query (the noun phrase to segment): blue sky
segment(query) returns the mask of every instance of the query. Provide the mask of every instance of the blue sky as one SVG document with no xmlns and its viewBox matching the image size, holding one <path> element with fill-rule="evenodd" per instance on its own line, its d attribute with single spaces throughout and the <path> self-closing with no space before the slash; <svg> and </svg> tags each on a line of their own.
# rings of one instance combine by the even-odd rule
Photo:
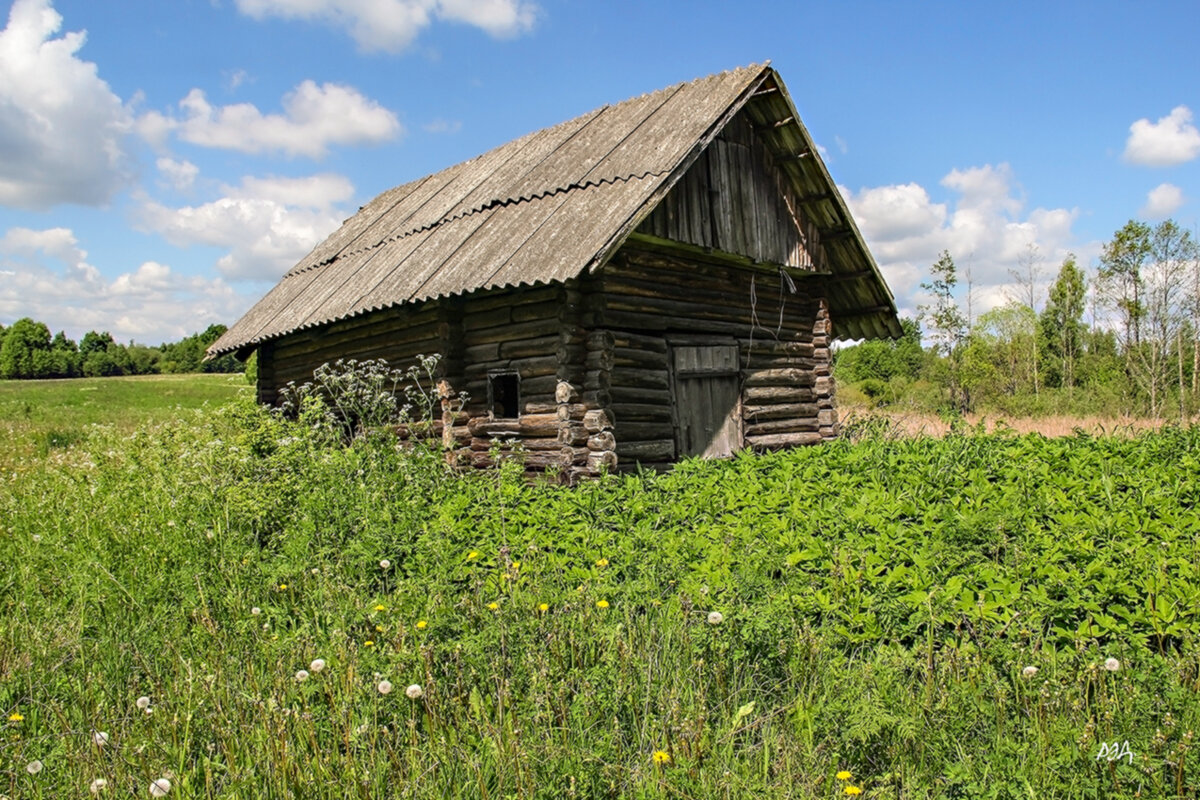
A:
<svg viewBox="0 0 1200 800">
<path fill-rule="evenodd" d="M 1048 282 L 1068 251 L 1092 267 L 1102 244 L 1128 219 L 1175 220 L 1195 230 L 1200 199 L 1200 49 L 1196 45 L 1200 6 L 1193 3 L 940 3 L 586 2 L 552 0 L 2 0 L 0 43 L 0 325 L 28 314 L 77 338 L 88 329 L 110 330 L 119 340 L 154 344 L 238 318 L 281 274 L 373 195 L 594 107 L 765 58 L 779 70 L 906 314 L 915 313 L 929 266 L 945 248 L 973 275 L 975 312 L 1004 303 L 1012 270 L 1032 251 Z"/>
</svg>

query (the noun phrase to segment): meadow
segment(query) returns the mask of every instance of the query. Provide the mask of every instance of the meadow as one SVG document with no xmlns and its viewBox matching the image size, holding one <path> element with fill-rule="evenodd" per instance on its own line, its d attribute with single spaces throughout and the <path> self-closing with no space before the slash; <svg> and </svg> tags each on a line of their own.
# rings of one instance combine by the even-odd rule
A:
<svg viewBox="0 0 1200 800">
<path fill-rule="evenodd" d="M 955 430 L 940 438 L 895 436 L 884 422 L 825 446 L 719 462 L 688 461 L 669 473 L 612 476 L 573 488 L 523 480 L 519 464 L 467 475 L 448 472 L 438 452 L 400 449 L 383 433 L 344 443 L 312 412 L 290 422 L 257 407 L 237 384 L 204 375 L 195 391 L 104 402 L 104 411 L 73 411 L 44 386 L 0 384 L 2 407 L 30 409 L 10 429 L 0 461 L 0 795 L 13 799 L 88 796 L 211 798 L 834 798 L 1038 798 L 1197 797 L 1200 780 L 1191 756 L 1200 722 L 1200 428 L 1050 438 L 1005 430 Z"/>
</svg>

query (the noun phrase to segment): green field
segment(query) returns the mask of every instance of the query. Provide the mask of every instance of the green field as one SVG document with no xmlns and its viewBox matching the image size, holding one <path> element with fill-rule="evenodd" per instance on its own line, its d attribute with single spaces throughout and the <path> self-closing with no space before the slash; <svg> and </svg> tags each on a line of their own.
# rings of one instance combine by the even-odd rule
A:
<svg viewBox="0 0 1200 800">
<path fill-rule="evenodd" d="M 897 439 L 880 434 L 782 454 L 686 463 L 669 474 L 605 478 L 571 489 L 523 480 L 518 466 L 465 476 L 448 473 L 436 453 L 401 451 L 385 436 L 364 437 L 347 448 L 324 434 L 314 414 L 286 423 L 242 399 L 204 405 L 183 383 L 174 400 L 157 402 L 127 387 L 128 411 L 102 381 L 92 394 L 108 398 L 87 412 L 57 406 L 80 395 L 43 384 L 0 385 L 3 407 L 31 409 L 5 448 L 0 529 L 0 794 L 14 799 L 85 796 L 98 779 L 106 795 L 149 797 L 151 782 L 165 777 L 178 798 L 509 797 L 582 798 L 939 797 L 1049 798 L 1196 797 L 1200 783 L 1192 754 L 1200 721 L 1200 429 L 1168 429 L 1119 437 L 953 434 L 940 439 Z M 195 377 L 197 392 L 245 394 L 237 385 Z M 67 438 L 38 452 L 35 439 L 49 429 Z"/>
</svg>

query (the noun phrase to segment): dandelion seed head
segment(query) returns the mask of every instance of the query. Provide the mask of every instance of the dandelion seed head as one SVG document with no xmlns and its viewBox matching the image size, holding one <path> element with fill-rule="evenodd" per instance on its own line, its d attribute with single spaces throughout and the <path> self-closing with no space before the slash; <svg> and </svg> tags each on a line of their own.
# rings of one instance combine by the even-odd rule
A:
<svg viewBox="0 0 1200 800">
<path fill-rule="evenodd" d="M 138 709 L 143 710 L 147 709 L 150 705 L 150 698 L 147 696 L 142 696 L 136 699 L 136 705 Z"/>
<path fill-rule="evenodd" d="M 103 778 L 96 778 L 89 786 L 90 793 L 95 794 L 101 793 L 107 786 L 107 780 Z"/>
<path fill-rule="evenodd" d="M 43 763 L 39 760 L 35 759 L 26 765 L 26 771 L 32 775 L 36 775 L 44 769 Z"/>
<path fill-rule="evenodd" d="M 94 731 L 92 737 L 95 744 L 100 747 L 103 747 L 109 743 L 109 736 L 107 732 L 101 731 Z"/>
<path fill-rule="evenodd" d="M 254 616 L 258 616 L 262 614 L 261 608 L 256 606 L 252 607 L 250 613 Z"/>
<path fill-rule="evenodd" d="M 1104 665 L 1105 670 L 1112 672 L 1120 671 L 1121 665 L 1119 660 L 1113 657 L 1110 657 L 1105 660 Z"/>
<path fill-rule="evenodd" d="M 298 682 L 304 682 L 310 677 L 310 673 L 306 670 L 302 669 L 295 672 L 295 680 Z"/>
<path fill-rule="evenodd" d="M 1032 678 L 1038 673 L 1038 667 L 1030 665 L 1023 668 L 1022 672 L 1022 676 L 1027 679 Z"/>
<path fill-rule="evenodd" d="M 391 563 L 389 559 L 384 559 L 379 562 L 380 568 L 386 570 L 391 567 Z"/>
<path fill-rule="evenodd" d="M 319 658 L 312 660 L 309 669 L 314 673 L 320 673 L 326 666 L 326 660 Z"/>
<path fill-rule="evenodd" d="M 420 699 L 424 694 L 423 688 L 418 684 L 411 684 L 406 688 L 405 693 L 408 698 L 412 700 Z"/>
<path fill-rule="evenodd" d="M 393 685 L 388 680 L 382 680 L 377 684 L 377 689 L 381 695 L 388 695 L 393 689 Z"/>
<path fill-rule="evenodd" d="M 170 780 L 164 776 L 151 782 L 149 789 L 151 795 L 155 797 L 164 797 L 169 793 L 172 787 Z"/>
<path fill-rule="evenodd" d="M 707 616 L 707 623 L 711 625 L 718 625 L 723 622 L 724 616 L 718 611 L 712 611 Z"/>
<path fill-rule="evenodd" d="M 34 534 L 30 537 L 34 543 L 40 543 L 42 539 L 41 535 L 39 534 Z"/>
</svg>

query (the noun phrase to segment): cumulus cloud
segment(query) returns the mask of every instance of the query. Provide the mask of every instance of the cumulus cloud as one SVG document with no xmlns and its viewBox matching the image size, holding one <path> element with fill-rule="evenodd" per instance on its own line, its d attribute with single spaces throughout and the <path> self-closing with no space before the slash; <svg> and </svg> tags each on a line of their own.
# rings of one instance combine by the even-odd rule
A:
<svg viewBox="0 0 1200 800">
<path fill-rule="evenodd" d="M 186 160 L 178 161 L 168 157 L 159 157 L 156 162 L 157 168 L 169 185 L 178 190 L 186 190 L 191 188 L 199 171 L 197 166 Z"/>
<path fill-rule="evenodd" d="M 1164 219 L 1170 216 L 1184 204 L 1185 198 L 1181 189 L 1170 183 L 1163 183 L 1150 191 L 1147 196 L 1147 201 L 1141 210 L 1141 215 L 1147 218 L 1155 220 Z"/>
<path fill-rule="evenodd" d="M 1021 189 L 1007 163 L 951 171 L 939 183 L 953 194 L 946 202 L 935 202 L 925 188 L 915 183 L 862 188 L 857 192 L 839 187 L 904 314 L 914 314 L 922 299 L 919 286 L 943 250 L 949 250 L 960 270 L 960 279 L 968 268 L 975 286 L 974 313 L 980 313 L 1007 300 L 1011 278 L 1008 271 L 1018 268 L 1031 243 L 1037 246 L 1046 282 L 1052 279 L 1053 266 L 1066 256 L 1072 240 L 1071 228 L 1077 216 L 1076 209 L 1024 209 Z"/>
<path fill-rule="evenodd" d="M 250 304 L 251 298 L 236 293 L 224 280 L 177 274 L 167 266 L 150 260 L 110 281 L 86 260 L 87 256 L 71 230 L 63 228 L 40 229 L 10 228 L 0 239 L 0 271 L 6 278 L 0 282 L 0 320 L 9 323 L 26 315 L 45 322 L 53 331 L 63 330 L 76 339 L 89 330 L 109 330 L 118 341 L 137 340 L 146 343 L 169 342 L 202 330 L 214 322 L 232 323 Z"/>
<path fill-rule="evenodd" d="M 353 185 L 341 175 L 326 174 L 302 178 L 245 178 L 240 186 L 224 188 L 224 197 L 201 205 L 172 208 L 149 200 L 139 211 L 139 225 L 144 229 L 157 232 L 175 246 L 207 245 L 229 250 L 215 264 L 221 275 L 230 280 L 276 280 L 336 228 L 348 214 L 337 206 L 353 196 Z"/>
<path fill-rule="evenodd" d="M 62 17 L 53 9 L 49 0 L 16 0 L 10 11 L 7 26 L 0 33 L 0 204 L 25 209 L 42 209 L 63 203 L 100 206 L 131 180 L 131 167 L 124 145 L 131 126 L 130 113 L 98 73 L 96 65 L 76 57 L 85 42 L 85 32 L 73 32 L 54 38 L 62 25 Z"/>
<path fill-rule="evenodd" d="M 402 127 L 394 113 L 347 86 L 329 83 L 319 85 L 307 79 L 283 98 L 284 114 L 263 114 L 254 104 L 242 103 L 218 107 L 211 106 L 203 90 L 193 89 L 179 102 L 180 118 L 154 111 L 144 114 L 138 121 L 138 130 L 153 146 L 162 147 L 168 134 L 173 132 L 184 141 L 201 146 L 234 150 L 247 153 L 281 152 L 291 156 L 324 157 L 331 145 L 381 143 L 402 134 Z"/>
<path fill-rule="evenodd" d="M 345 29 L 364 51 L 400 52 L 413 42 L 420 32 L 438 19 L 468 24 L 481 29 L 494 37 L 508 37 L 518 35 L 532 29 L 539 12 L 537 5 L 526 0 L 236 0 L 236 5 L 242 13 L 257 19 L 272 17 L 321 22 Z"/>
<path fill-rule="evenodd" d="M 1187 106 L 1180 105 L 1154 123 L 1145 118 L 1138 120 L 1131 125 L 1124 153 L 1124 160 L 1139 165 L 1156 167 L 1173 166 L 1188 162 L 1200 155 L 1200 132 L 1192 123 L 1192 113 Z"/>
</svg>

